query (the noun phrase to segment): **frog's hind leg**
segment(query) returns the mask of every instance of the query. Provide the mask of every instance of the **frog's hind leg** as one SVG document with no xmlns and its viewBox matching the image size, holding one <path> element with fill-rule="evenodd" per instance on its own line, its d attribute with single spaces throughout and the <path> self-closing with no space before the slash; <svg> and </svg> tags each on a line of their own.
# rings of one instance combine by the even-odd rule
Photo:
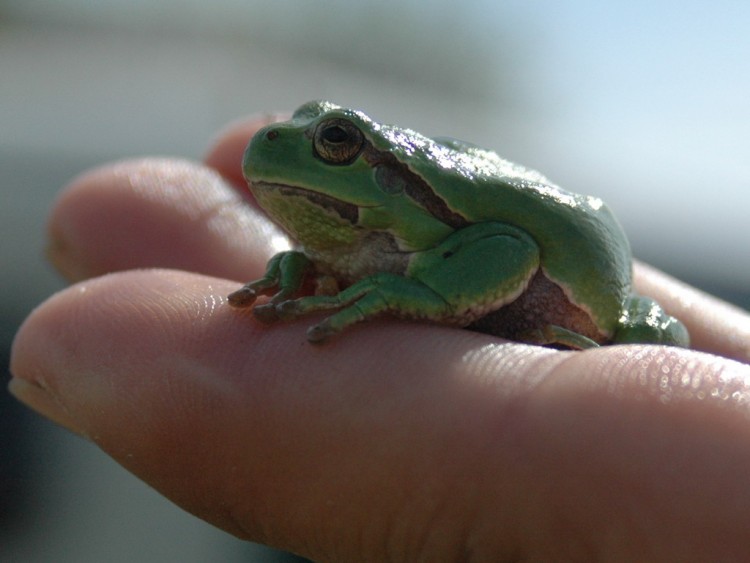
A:
<svg viewBox="0 0 750 563">
<path fill-rule="evenodd" d="M 690 339 L 687 329 L 680 321 L 666 313 L 654 300 L 642 296 L 633 295 L 626 302 L 618 329 L 613 339 L 615 343 L 648 343 L 669 345 L 688 348 L 690 344 Z"/>
<path fill-rule="evenodd" d="M 425 320 L 456 326 L 466 326 L 494 309 L 516 299 L 524 292 L 539 266 L 539 252 L 535 242 L 524 232 L 512 226 L 493 222 L 487 222 L 470 226 L 455 232 L 433 248 L 414 253 L 405 276 L 382 272 L 359 281 L 335 296 L 325 297 L 320 296 L 306 297 L 281 303 L 277 307 L 280 318 L 292 318 L 315 311 L 338 308 L 342 309 L 308 331 L 308 339 L 313 342 L 319 342 L 351 325 L 382 314 L 389 314 L 404 319 Z"/>
<path fill-rule="evenodd" d="M 547 325 L 542 328 L 529 331 L 520 335 L 520 340 L 527 343 L 545 346 L 557 347 L 558 346 L 579 350 L 599 347 L 599 344 L 593 340 L 583 335 L 556 325 Z"/>
<path fill-rule="evenodd" d="M 319 342 L 353 324 L 364 321 L 378 315 L 389 313 L 401 318 L 414 319 L 439 319 L 449 315 L 451 308 L 442 297 L 417 280 L 388 273 L 380 273 L 369 277 L 351 286 L 335 296 L 303 298 L 286 303 L 287 311 L 282 304 L 282 315 L 296 316 L 318 310 L 346 307 L 307 330 L 308 341 Z"/>
</svg>

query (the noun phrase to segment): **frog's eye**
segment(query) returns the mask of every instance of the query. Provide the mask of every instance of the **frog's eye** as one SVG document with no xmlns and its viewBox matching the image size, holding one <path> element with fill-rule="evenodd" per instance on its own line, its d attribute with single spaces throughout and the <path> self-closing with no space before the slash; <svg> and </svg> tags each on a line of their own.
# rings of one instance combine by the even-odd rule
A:
<svg viewBox="0 0 750 563">
<path fill-rule="evenodd" d="M 345 119 L 336 118 L 323 121 L 317 126 L 314 135 L 314 148 L 316 156 L 330 164 L 342 165 L 351 163 L 359 154 L 364 145 L 364 137 L 361 131 L 354 125 Z"/>
</svg>

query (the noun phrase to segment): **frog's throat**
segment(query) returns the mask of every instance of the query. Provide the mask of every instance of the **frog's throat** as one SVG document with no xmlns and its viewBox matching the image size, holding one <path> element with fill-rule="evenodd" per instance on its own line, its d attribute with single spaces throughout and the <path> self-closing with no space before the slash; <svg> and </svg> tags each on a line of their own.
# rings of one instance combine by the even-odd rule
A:
<svg viewBox="0 0 750 563">
<path fill-rule="evenodd" d="M 355 225 L 359 219 L 359 209 L 356 205 L 342 201 L 338 199 L 303 188 L 284 184 L 259 181 L 252 181 L 252 191 L 256 191 L 266 193 L 274 192 L 283 197 L 293 196 L 294 197 L 303 197 L 313 204 L 337 215 L 343 220 Z"/>
</svg>

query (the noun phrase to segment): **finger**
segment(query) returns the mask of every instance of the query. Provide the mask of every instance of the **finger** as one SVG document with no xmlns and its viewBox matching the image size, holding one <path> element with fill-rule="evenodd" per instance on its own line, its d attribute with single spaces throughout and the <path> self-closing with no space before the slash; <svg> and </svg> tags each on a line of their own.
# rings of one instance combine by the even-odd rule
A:
<svg viewBox="0 0 750 563">
<path fill-rule="evenodd" d="M 123 465 L 182 506 L 232 533 L 327 561 L 390 560 L 399 552 L 404 560 L 479 559 L 496 560 L 510 554 L 536 560 L 618 554 L 625 560 L 675 553 L 718 557 L 745 543 L 750 497 L 744 482 L 750 463 L 748 416 L 750 367 L 676 348 L 622 346 L 585 353 L 560 353 L 536 347 L 497 344 L 495 339 L 465 331 L 399 323 L 367 323 L 324 347 L 304 344 L 304 322 L 268 328 L 226 306 L 227 283 L 182 272 L 127 272 L 86 282 L 54 297 L 31 316 L 14 342 L 12 368 L 19 397 L 95 441 Z"/>
<path fill-rule="evenodd" d="M 73 181 L 63 192 L 55 203 L 49 221 L 49 257 L 58 270 L 70 280 L 80 280 L 114 271 L 154 266 L 178 268 L 230 278 L 247 280 L 259 274 L 270 255 L 286 245 L 285 239 L 264 215 L 254 210 L 215 172 L 201 165 L 175 159 L 142 159 L 105 166 L 87 173 Z"/>
<path fill-rule="evenodd" d="M 719 299 L 687 285 L 651 267 L 641 263 L 635 263 L 636 290 L 640 293 L 654 297 L 667 311 L 685 323 L 690 334 L 692 348 L 720 355 L 750 364 L 750 314 Z"/>
<path fill-rule="evenodd" d="M 262 127 L 289 118 L 287 114 L 269 114 L 259 117 L 253 117 L 239 120 L 228 125 L 219 133 L 211 144 L 204 158 L 205 164 L 218 172 L 240 191 L 243 196 L 252 201 L 252 196 L 247 188 L 242 172 L 242 158 L 246 147 L 251 137 Z"/>
<path fill-rule="evenodd" d="M 13 349 L 14 392 L 43 413 L 95 441 L 122 464 L 187 509 L 240 536 L 311 554 L 312 537 L 327 530 L 316 529 L 316 522 L 328 511 L 327 525 L 341 526 L 342 538 L 330 537 L 327 541 L 354 541 L 345 525 L 351 501 L 359 512 L 366 505 L 373 514 L 359 513 L 353 525 L 362 530 L 378 511 L 375 501 L 383 491 L 403 491 L 407 484 L 398 480 L 404 469 L 434 465 L 430 456 L 417 460 L 400 459 L 413 445 L 413 437 L 394 432 L 434 415 L 418 413 L 393 421 L 391 413 L 417 407 L 434 393 L 431 362 L 449 358 L 422 349 L 411 355 L 398 341 L 416 343 L 424 332 L 403 326 L 369 334 L 340 341 L 338 347 L 314 347 L 304 343 L 304 322 L 270 331 L 226 306 L 223 297 L 230 287 L 225 283 L 178 272 L 147 272 L 139 271 L 92 280 L 65 291 L 37 310 L 20 331 Z M 457 334 L 476 338 L 472 333 L 433 328 L 440 336 L 425 343 L 440 348 Z M 384 344 L 399 362 L 382 362 Z M 357 480 L 337 490 L 350 470 Z M 392 510 L 384 506 L 378 518 L 386 518 Z M 416 379 L 405 377 L 409 372 L 424 374 Z"/>
</svg>

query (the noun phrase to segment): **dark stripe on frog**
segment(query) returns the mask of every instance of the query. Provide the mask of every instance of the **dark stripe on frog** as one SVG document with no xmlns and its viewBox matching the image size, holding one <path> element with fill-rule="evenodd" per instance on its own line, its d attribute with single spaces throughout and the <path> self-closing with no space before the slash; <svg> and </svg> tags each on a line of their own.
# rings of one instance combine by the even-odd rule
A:
<svg viewBox="0 0 750 563">
<path fill-rule="evenodd" d="M 278 185 L 280 193 L 286 196 L 300 196 L 304 197 L 314 204 L 327 210 L 335 212 L 338 216 L 355 226 L 359 219 L 359 210 L 357 206 L 325 195 L 301 188 L 283 185 Z"/>
<path fill-rule="evenodd" d="M 403 187 L 404 192 L 428 211 L 437 219 L 455 229 L 466 227 L 471 223 L 461 215 L 451 210 L 443 199 L 437 195 L 425 180 L 402 163 L 390 152 L 377 150 L 368 142 L 363 150 L 363 156 L 370 166 L 376 168 L 375 178 L 385 192 L 397 192 Z"/>
</svg>

